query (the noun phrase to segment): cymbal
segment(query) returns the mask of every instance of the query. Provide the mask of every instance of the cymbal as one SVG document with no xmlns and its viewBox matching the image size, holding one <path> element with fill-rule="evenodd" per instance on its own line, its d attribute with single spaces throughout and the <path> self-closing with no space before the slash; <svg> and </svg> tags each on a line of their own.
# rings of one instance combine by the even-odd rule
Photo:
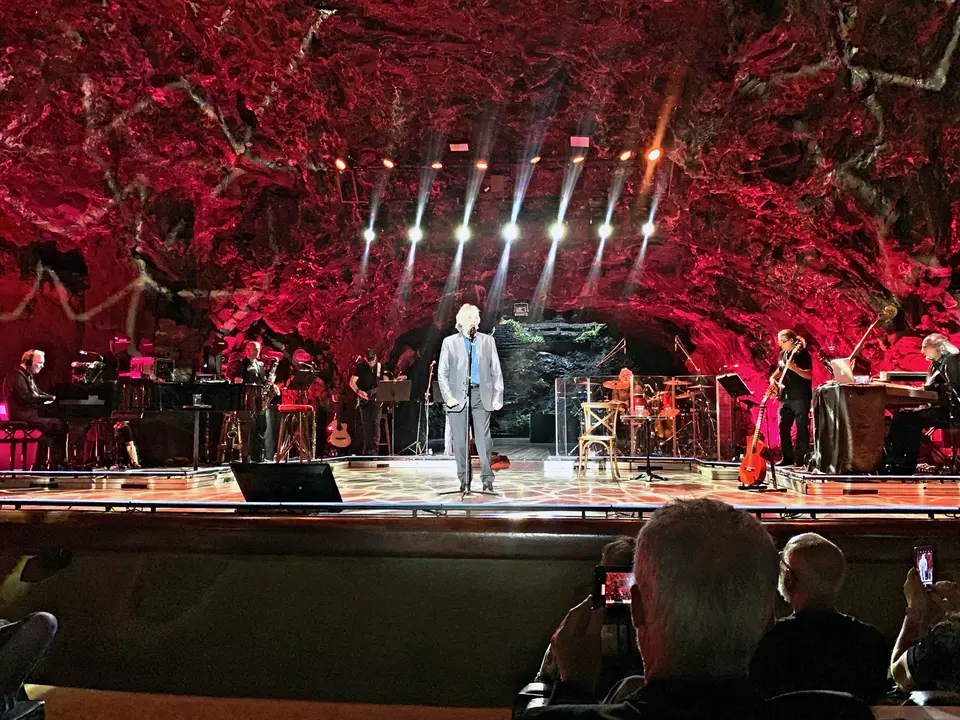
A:
<svg viewBox="0 0 960 720">
<path fill-rule="evenodd" d="M 630 382 L 624 382 L 612 380 L 602 382 L 602 387 L 613 390 L 628 390 L 630 386 Z"/>
<path fill-rule="evenodd" d="M 693 397 L 696 395 L 702 393 L 696 392 L 687 392 L 676 395 L 676 399 L 688 399 Z"/>
<path fill-rule="evenodd" d="M 578 385 L 587 386 L 591 386 L 595 387 L 600 384 L 597 380 L 584 380 L 576 383 Z"/>
<path fill-rule="evenodd" d="M 697 385 L 693 385 L 689 388 L 692 390 L 696 389 L 699 390 L 710 389 L 714 386 L 710 385 L 696 384 Z"/>
<path fill-rule="evenodd" d="M 687 381 L 678 380 L 674 379 L 664 381 L 663 385 L 668 386 L 679 386 L 690 385 L 691 383 Z"/>
</svg>

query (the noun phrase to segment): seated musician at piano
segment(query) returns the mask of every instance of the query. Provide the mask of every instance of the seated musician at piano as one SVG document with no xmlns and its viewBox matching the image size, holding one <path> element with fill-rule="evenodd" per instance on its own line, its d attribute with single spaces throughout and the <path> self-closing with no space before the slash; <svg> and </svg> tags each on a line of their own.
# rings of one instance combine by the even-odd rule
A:
<svg viewBox="0 0 960 720">
<path fill-rule="evenodd" d="M 926 428 L 948 428 L 951 424 L 951 406 L 954 414 L 954 424 L 960 423 L 960 366 L 960 350 L 943 334 L 935 333 L 923 338 L 920 351 L 931 364 L 925 384 L 925 388 L 936 391 L 939 397 L 938 402 L 916 410 L 907 410 L 896 413 L 891 424 L 887 440 L 886 457 L 886 469 L 888 474 L 912 474 L 916 471 L 919 451 Z"/>
<path fill-rule="evenodd" d="M 42 431 L 42 437 L 38 444 L 36 459 L 33 469 L 38 470 L 58 468 L 62 464 L 64 450 L 65 436 L 63 423 L 59 419 L 48 417 L 41 417 L 40 410 L 43 405 L 52 403 L 56 397 L 40 390 L 37 386 L 34 377 L 43 369 L 45 362 L 45 355 L 43 351 L 31 349 L 23 353 L 20 365 L 6 376 L 3 383 L 3 396 L 8 408 L 11 421 L 24 422 Z M 47 450 L 50 449 L 50 462 L 47 468 Z"/>
</svg>

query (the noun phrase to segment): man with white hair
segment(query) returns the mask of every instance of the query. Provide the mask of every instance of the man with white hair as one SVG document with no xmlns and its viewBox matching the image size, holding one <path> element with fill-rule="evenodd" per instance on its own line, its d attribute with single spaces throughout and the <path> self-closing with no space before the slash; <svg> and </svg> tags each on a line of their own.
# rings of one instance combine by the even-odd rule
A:
<svg viewBox="0 0 960 720">
<path fill-rule="evenodd" d="M 765 718 L 771 716 L 763 698 L 747 680 L 750 659 L 773 614 L 776 592 L 778 557 L 773 541 L 757 518 L 711 498 L 673 502 L 656 511 L 637 534 L 634 562 L 635 584 L 631 590 L 631 614 L 645 671 L 641 686 L 621 703 L 589 707 L 564 705 L 569 702 L 589 703 L 600 673 L 600 636 L 605 610 L 593 608 L 589 599 L 571 610 L 553 637 L 553 647 L 561 678 L 551 698 L 550 707 L 527 711 L 523 717 L 628 720 L 643 718 Z"/>
<path fill-rule="evenodd" d="M 887 442 L 887 474 L 913 474 L 916 470 L 918 456 L 925 429 L 930 427 L 947 428 L 960 423 L 960 356 L 960 351 L 944 334 L 934 333 L 924 338 L 921 345 L 921 351 L 930 364 L 925 387 L 937 391 L 939 396 L 937 403 L 923 408 L 898 412 L 892 421 Z"/>
<path fill-rule="evenodd" d="M 478 332 L 480 317 L 479 308 L 470 304 L 464 304 L 456 315 L 456 333 L 445 338 L 442 345 L 437 375 L 439 387 L 444 399 L 453 442 L 461 493 L 470 490 L 466 478 L 470 459 L 467 429 L 472 414 L 474 438 L 481 463 L 481 478 L 484 490 L 492 491 L 494 478 L 491 466 L 490 413 L 502 409 L 504 384 L 495 341 L 492 335 Z M 465 412 L 469 396 L 471 408 Z"/>
<path fill-rule="evenodd" d="M 43 435 L 38 443 L 34 469 L 38 470 L 47 469 L 47 453 L 50 448 L 50 468 L 58 468 L 63 459 L 65 435 L 63 424 L 55 418 L 41 416 L 40 411 L 43 405 L 52 403 L 56 397 L 39 390 L 34 378 L 45 366 L 45 354 L 42 350 L 30 349 L 22 354 L 20 365 L 6 376 L 3 382 L 3 396 L 11 420 L 26 423 L 41 430 Z"/>
<path fill-rule="evenodd" d="M 837 601 L 845 576 L 846 566 L 844 554 L 838 546 L 816 533 L 805 533 L 789 539 L 780 556 L 779 593 L 795 612 L 779 621 L 762 639 L 752 660 L 750 676 L 762 693 L 769 697 L 801 690 L 829 690 L 847 692 L 875 705 L 890 688 L 888 673 L 889 647 L 879 629 L 837 611 Z"/>
</svg>

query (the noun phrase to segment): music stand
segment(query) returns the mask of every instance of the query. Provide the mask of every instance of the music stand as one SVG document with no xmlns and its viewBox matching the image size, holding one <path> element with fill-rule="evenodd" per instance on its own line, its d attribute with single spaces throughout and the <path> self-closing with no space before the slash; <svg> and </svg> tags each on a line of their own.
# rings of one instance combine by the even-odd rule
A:
<svg viewBox="0 0 960 720">
<path fill-rule="evenodd" d="M 716 377 L 717 384 L 725 390 L 732 399 L 735 404 L 740 408 L 740 398 L 753 394 L 745 384 L 742 378 L 736 373 L 729 373 L 724 375 L 720 375 Z M 738 445 L 737 422 L 738 413 L 734 407 L 732 414 L 732 437 L 733 457 L 736 458 Z M 718 409 L 719 407 L 719 397 L 718 399 Z"/>
<path fill-rule="evenodd" d="M 376 402 L 395 404 L 401 402 L 409 401 L 411 394 L 411 381 L 407 379 L 401 380 L 380 380 L 377 385 Z M 395 413 L 391 412 L 389 421 L 391 438 L 390 439 L 390 449 L 395 448 Z"/>
</svg>

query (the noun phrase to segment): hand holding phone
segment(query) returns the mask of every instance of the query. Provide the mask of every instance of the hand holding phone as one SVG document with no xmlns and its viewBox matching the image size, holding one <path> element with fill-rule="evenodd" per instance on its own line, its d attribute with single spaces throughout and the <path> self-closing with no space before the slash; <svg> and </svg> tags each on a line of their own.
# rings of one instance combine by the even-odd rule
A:
<svg viewBox="0 0 960 720">
<path fill-rule="evenodd" d="M 629 566 L 595 566 L 592 602 L 594 608 L 604 607 L 608 609 L 615 608 L 629 608 L 631 601 L 631 589 L 634 584 L 633 568 Z"/>
<path fill-rule="evenodd" d="M 915 566 L 921 582 L 925 588 L 929 588 L 933 586 L 934 582 L 934 563 L 935 555 L 933 547 L 928 545 L 916 546 L 914 549 L 914 556 Z"/>
</svg>

